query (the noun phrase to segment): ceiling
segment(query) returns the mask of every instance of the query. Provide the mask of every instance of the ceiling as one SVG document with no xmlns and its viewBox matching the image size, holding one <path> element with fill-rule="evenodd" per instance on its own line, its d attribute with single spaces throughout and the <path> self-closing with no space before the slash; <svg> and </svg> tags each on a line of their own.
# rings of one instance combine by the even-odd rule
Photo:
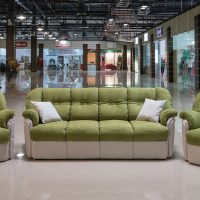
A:
<svg viewBox="0 0 200 200">
<path fill-rule="evenodd" d="M 40 26 L 43 28 L 43 31 L 37 31 L 38 38 L 52 39 L 53 38 L 72 40 L 95 40 L 124 41 L 131 41 L 136 35 L 177 14 L 197 4 L 200 0 L 130 0 L 42 0 L 0 0 L 0 33 L 6 34 L 6 29 L 7 19 L 9 19 L 16 25 L 16 37 L 23 39 L 30 39 L 31 34 Z M 17 18 L 20 14 L 24 14 L 26 18 L 22 20 Z"/>
</svg>

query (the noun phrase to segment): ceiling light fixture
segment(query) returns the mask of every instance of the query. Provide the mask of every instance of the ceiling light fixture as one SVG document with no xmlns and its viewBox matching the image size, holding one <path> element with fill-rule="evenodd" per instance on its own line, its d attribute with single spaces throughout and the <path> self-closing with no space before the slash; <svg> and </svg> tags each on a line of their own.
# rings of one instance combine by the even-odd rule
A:
<svg viewBox="0 0 200 200">
<path fill-rule="evenodd" d="M 20 20 L 25 20 L 26 18 L 26 16 L 22 14 L 21 14 L 16 17 Z"/>
<path fill-rule="evenodd" d="M 109 22 L 113 22 L 115 20 L 113 18 L 109 18 Z"/>
<path fill-rule="evenodd" d="M 142 8 L 140 9 L 144 10 L 148 8 L 148 6 L 146 5 L 144 5 L 140 7 Z"/>
<path fill-rule="evenodd" d="M 40 24 L 39 27 L 36 29 L 39 31 L 43 31 L 43 28 Z"/>
<path fill-rule="evenodd" d="M 106 29 L 103 31 L 107 32 L 107 29 Z"/>
</svg>

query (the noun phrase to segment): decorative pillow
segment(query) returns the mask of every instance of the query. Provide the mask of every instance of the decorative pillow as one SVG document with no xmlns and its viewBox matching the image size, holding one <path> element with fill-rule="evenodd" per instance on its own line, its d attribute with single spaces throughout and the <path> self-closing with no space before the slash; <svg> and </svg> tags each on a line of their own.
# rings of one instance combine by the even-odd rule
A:
<svg viewBox="0 0 200 200">
<path fill-rule="evenodd" d="M 157 122 L 158 124 L 159 120 L 160 114 L 163 109 L 164 105 L 166 101 L 167 100 L 154 100 L 148 99 L 146 98 L 144 103 L 140 111 L 136 120 L 142 121 L 146 121 Z"/>
<path fill-rule="evenodd" d="M 45 123 L 54 121 L 58 121 L 62 120 L 57 111 L 51 102 L 41 102 L 31 101 L 31 102 L 36 108 L 36 109 L 38 112 L 40 116 L 42 123 Z"/>
</svg>

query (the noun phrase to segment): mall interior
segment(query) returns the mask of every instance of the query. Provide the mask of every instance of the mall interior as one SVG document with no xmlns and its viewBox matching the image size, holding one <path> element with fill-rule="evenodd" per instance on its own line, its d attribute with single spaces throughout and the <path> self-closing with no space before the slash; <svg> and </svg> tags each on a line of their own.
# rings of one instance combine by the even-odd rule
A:
<svg viewBox="0 0 200 200">
<path fill-rule="evenodd" d="M 102 200 L 199 200 L 200 194 L 200 96 L 197 96 L 200 91 L 200 0 L 43 0 L 0 0 L 0 7 L 0 162 L 0 200 Z M 43 120 L 55 111 L 59 119 Z M 157 119 L 153 117 L 155 111 Z"/>
</svg>

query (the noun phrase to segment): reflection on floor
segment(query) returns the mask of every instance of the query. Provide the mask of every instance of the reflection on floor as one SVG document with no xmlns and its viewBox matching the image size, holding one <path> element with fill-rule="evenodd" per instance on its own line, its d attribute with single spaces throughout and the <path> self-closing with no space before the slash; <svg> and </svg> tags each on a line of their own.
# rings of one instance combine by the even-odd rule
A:
<svg viewBox="0 0 200 200">
<path fill-rule="evenodd" d="M 187 87 L 174 83 L 169 83 L 146 76 L 142 76 L 128 72 L 115 71 L 99 72 L 91 71 L 85 72 L 64 70 L 62 71 L 48 71 L 31 73 L 30 71 L 19 71 L 18 73 L 0 74 L 0 83 L 1 89 L 5 94 L 9 107 L 15 110 L 16 116 L 14 159 L 9 161 L 0 163 L 0 199 L 5 200 L 23 199 L 46 200 L 81 199 L 89 200 L 92 199 L 105 199 L 114 200 L 118 199 L 159 200 L 199 200 L 200 192 L 200 167 L 189 164 L 183 160 L 183 156 L 181 136 L 181 121 L 177 117 L 176 124 L 175 149 L 174 158 L 167 160 L 153 160 L 147 161 L 142 160 L 138 161 L 126 160 L 121 161 L 117 160 L 111 161 L 96 160 L 90 161 L 86 160 L 82 161 L 73 160 L 61 161 L 28 160 L 25 156 L 19 158 L 15 155 L 19 153 L 24 153 L 24 142 L 23 119 L 21 114 L 24 109 L 24 99 L 27 92 L 36 87 L 129 87 L 150 87 L 161 86 L 169 89 L 173 98 L 173 107 L 179 111 L 191 108 L 194 97 L 197 92 L 193 88 Z"/>
</svg>

